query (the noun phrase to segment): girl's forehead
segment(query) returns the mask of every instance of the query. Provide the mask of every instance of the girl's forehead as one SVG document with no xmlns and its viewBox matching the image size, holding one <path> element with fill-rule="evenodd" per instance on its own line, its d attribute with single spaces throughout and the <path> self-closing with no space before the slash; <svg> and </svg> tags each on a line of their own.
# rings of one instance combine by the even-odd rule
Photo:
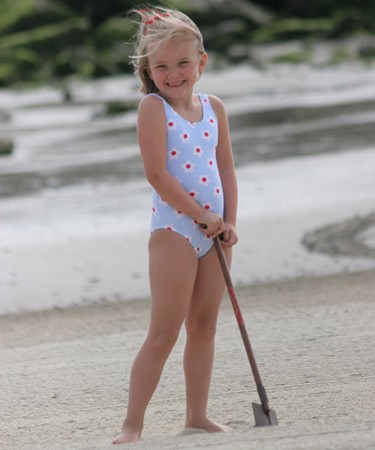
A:
<svg viewBox="0 0 375 450">
<path fill-rule="evenodd" d="M 184 37 L 176 36 L 165 42 L 151 44 L 148 46 L 149 58 L 153 60 L 163 58 L 172 57 L 177 55 L 197 53 L 197 44 L 194 39 Z"/>
</svg>

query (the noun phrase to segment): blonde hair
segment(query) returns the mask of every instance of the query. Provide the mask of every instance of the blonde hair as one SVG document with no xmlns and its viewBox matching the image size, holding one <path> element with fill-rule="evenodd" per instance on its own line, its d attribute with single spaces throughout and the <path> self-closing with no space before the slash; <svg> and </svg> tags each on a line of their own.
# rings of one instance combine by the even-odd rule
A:
<svg viewBox="0 0 375 450">
<path fill-rule="evenodd" d="M 131 12 L 138 26 L 135 43 L 134 53 L 130 58 L 130 62 L 133 66 L 135 75 L 137 75 L 142 84 L 141 88 L 141 92 L 146 94 L 151 93 L 155 93 L 158 91 L 148 72 L 148 56 L 157 48 L 165 44 L 173 38 L 179 36 L 183 36 L 196 42 L 198 51 L 202 54 L 205 53 L 202 34 L 196 24 L 186 15 L 179 11 L 162 7 L 131 10 Z"/>
</svg>

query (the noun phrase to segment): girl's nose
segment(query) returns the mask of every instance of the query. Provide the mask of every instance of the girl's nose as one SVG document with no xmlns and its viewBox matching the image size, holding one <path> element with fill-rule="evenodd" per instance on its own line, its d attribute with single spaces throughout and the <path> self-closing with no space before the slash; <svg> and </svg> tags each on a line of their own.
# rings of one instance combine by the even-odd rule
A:
<svg viewBox="0 0 375 450">
<path fill-rule="evenodd" d="M 178 76 L 178 69 L 176 68 L 171 68 L 169 71 L 168 75 L 171 77 L 176 76 Z"/>
<path fill-rule="evenodd" d="M 170 71 L 168 75 L 168 80 L 171 81 L 177 81 L 180 77 L 179 73 L 176 71 Z"/>
</svg>

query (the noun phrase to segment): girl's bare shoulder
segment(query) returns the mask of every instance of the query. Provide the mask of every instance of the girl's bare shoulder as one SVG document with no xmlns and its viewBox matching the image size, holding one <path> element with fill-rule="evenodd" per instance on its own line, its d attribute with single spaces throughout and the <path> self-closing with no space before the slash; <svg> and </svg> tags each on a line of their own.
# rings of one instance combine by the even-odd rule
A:
<svg viewBox="0 0 375 450">
<path fill-rule="evenodd" d="M 163 103 L 161 97 L 156 95 L 148 94 L 141 98 L 139 105 L 139 109 L 160 108 L 164 105 L 161 104 Z"/>
<path fill-rule="evenodd" d="M 158 96 L 154 95 L 145 95 L 141 100 L 139 104 L 138 111 L 138 117 L 140 118 L 144 117 L 161 118 L 164 116 L 164 108 L 162 99 Z"/>
<path fill-rule="evenodd" d="M 218 118 L 226 117 L 226 111 L 225 106 L 222 100 L 218 97 L 214 95 L 208 95 L 209 100 L 212 107 L 214 111 Z"/>
</svg>

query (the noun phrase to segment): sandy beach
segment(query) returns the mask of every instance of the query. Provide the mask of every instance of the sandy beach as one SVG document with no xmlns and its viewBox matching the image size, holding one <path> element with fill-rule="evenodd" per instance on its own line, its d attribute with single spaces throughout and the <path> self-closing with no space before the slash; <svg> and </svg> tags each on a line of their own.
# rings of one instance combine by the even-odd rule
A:
<svg viewBox="0 0 375 450">
<path fill-rule="evenodd" d="M 255 428 L 251 402 L 259 402 L 229 299 L 225 299 L 221 311 L 217 339 L 217 351 L 210 402 L 210 414 L 218 420 L 231 425 L 235 431 L 225 434 L 208 434 L 184 429 L 184 392 L 181 362 L 184 340 L 183 332 L 166 367 L 159 387 L 148 410 L 142 442 L 126 448 L 149 449 L 310 449 L 373 449 L 375 445 L 374 380 L 375 361 L 373 355 L 375 312 L 375 272 L 369 271 L 238 288 L 237 292 L 272 409 L 276 411 L 280 423 L 278 427 Z M 149 306 L 148 299 L 96 305 L 0 317 L 1 405 L 0 449 L 110 449 L 111 438 L 118 432 L 123 417 L 130 366 L 147 327 Z"/>
<path fill-rule="evenodd" d="M 280 423 L 278 427 L 255 428 L 251 403 L 259 401 L 229 298 L 224 299 L 219 321 L 216 356 L 210 400 L 210 416 L 233 427 L 232 433 L 210 434 L 184 429 L 184 383 L 181 362 L 184 344 L 183 330 L 148 410 L 142 441 L 125 448 L 161 450 L 165 449 L 364 450 L 375 449 L 375 362 L 373 349 L 375 314 L 375 234 L 374 69 L 357 67 L 321 70 L 302 68 L 296 71 L 283 67 L 262 74 L 248 68 L 208 75 L 202 91 L 215 90 L 225 99 L 233 126 L 240 192 L 238 222 L 240 241 L 235 250 L 232 274 L 271 407 L 276 411 Z M 1 102 L 9 108 L 13 121 L 1 124 L 0 132 L 17 140 L 15 157 L 2 161 L 0 187 L 0 418 L 0 449 L 9 450 L 101 450 L 113 448 L 110 441 L 119 432 L 125 411 L 130 367 L 147 330 L 149 309 L 147 258 L 150 212 L 150 189 L 144 179 L 134 135 L 135 113 L 112 119 L 93 119 L 102 101 L 135 92 L 131 79 L 116 79 L 80 86 L 74 93 L 77 104 L 63 105 L 56 90 L 26 93 L 0 92 Z M 99 92 L 102 97 L 93 105 L 90 99 Z"/>
</svg>

